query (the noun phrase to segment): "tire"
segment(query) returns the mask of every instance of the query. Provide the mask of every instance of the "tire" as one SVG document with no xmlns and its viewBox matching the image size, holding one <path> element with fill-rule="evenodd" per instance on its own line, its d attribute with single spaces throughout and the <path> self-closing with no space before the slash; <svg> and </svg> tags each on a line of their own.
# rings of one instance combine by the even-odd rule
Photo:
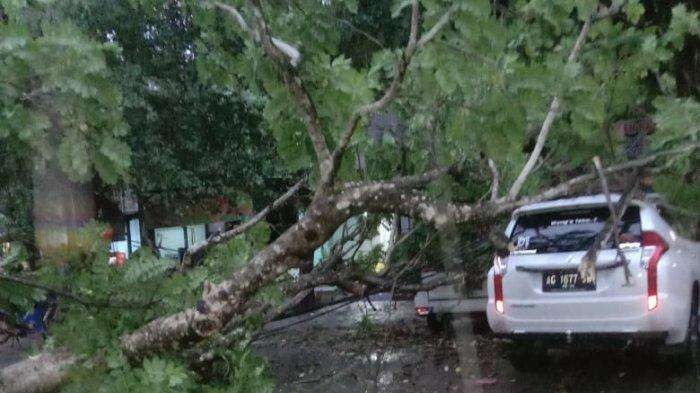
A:
<svg viewBox="0 0 700 393">
<path fill-rule="evenodd" d="M 698 286 L 696 284 L 693 288 L 692 295 L 688 329 L 684 345 L 683 354 L 684 359 L 697 371 L 700 366 L 700 322 Z"/>
<path fill-rule="evenodd" d="M 449 329 L 451 317 L 449 314 L 441 314 L 429 313 L 426 317 L 427 326 L 431 333 L 436 334 L 440 334 L 445 333 Z"/>
<path fill-rule="evenodd" d="M 490 334 L 492 332 L 490 327 L 485 313 L 475 313 L 470 316 L 472 324 L 472 333 L 475 335 L 481 335 L 481 336 Z"/>
<path fill-rule="evenodd" d="M 516 371 L 528 373 L 537 372 L 542 372 L 548 370 L 550 359 L 545 348 L 537 343 L 529 342 L 513 342 L 506 350 L 506 357 Z"/>
<path fill-rule="evenodd" d="M 669 359 L 675 366 L 684 369 L 691 369 L 695 373 L 700 373 L 700 324 L 698 290 L 697 284 L 693 286 L 690 311 L 688 326 L 685 340 L 681 345 L 678 352 Z"/>
</svg>

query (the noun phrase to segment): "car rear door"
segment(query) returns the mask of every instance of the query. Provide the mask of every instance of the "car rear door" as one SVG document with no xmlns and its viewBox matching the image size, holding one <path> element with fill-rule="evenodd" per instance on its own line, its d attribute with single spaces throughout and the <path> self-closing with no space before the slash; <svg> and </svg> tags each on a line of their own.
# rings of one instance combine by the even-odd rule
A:
<svg viewBox="0 0 700 393">
<path fill-rule="evenodd" d="M 579 264 L 596 237 L 602 230 L 610 214 L 606 206 L 577 207 L 528 213 L 517 218 L 510 237 L 514 249 L 506 259 L 507 271 L 503 278 L 503 288 L 510 317 L 543 320 L 549 319 L 574 320 L 581 318 L 599 318 L 609 314 L 621 317 L 636 315 L 643 311 L 644 303 L 640 300 L 646 290 L 646 280 L 639 262 L 642 256 L 639 207 L 630 205 L 621 220 L 620 234 L 621 238 L 621 251 L 628 263 L 629 277 L 625 273 L 622 259 L 610 241 L 605 243 L 597 257 L 595 282 L 583 282 L 578 273 Z"/>
</svg>

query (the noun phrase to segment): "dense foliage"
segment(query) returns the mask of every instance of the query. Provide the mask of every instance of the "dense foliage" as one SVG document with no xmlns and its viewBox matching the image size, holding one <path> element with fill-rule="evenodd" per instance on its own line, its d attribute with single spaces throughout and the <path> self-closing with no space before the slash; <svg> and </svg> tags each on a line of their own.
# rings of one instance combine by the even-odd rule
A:
<svg viewBox="0 0 700 393">
<path fill-rule="evenodd" d="M 272 386 L 266 375 L 264 362 L 251 354 L 248 344 L 258 324 L 254 316 L 243 322 L 235 333 L 241 344 L 228 348 L 216 348 L 216 360 L 207 366 L 207 371 L 197 375 L 189 369 L 192 355 L 207 350 L 206 346 L 164 358 L 150 358 L 139 366 L 129 364 L 118 348 L 119 336 L 140 326 L 155 317 L 195 305 L 204 282 L 216 282 L 229 275 L 268 241 L 269 229 L 263 224 L 229 243 L 215 248 L 204 262 L 186 275 L 171 273 L 176 261 L 159 259 L 147 248 L 140 249 L 123 269 L 106 265 L 108 245 L 101 236 L 105 226 L 93 223 L 79 232 L 72 243 L 53 259 L 44 261 L 40 269 L 34 272 L 34 280 L 58 291 L 52 292 L 0 281 L 0 307 L 9 312 L 18 308 L 31 309 L 34 301 L 44 300 L 49 295 L 59 295 L 60 299 L 60 319 L 50 326 L 51 334 L 45 345 L 49 348 L 71 348 L 74 352 L 95 358 L 89 369 L 77 369 L 65 390 L 71 392 L 93 391 L 120 392 L 131 390 L 141 392 L 154 391 L 188 391 L 231 392 L 270 391 Z M 278 301 L 280 296 L 273 287 L 260 294 L 261 298 Z M 15 265 L 22 259 L 12 259 L 4 267 L 6 271 L 16 271 Z"/>
<path fill-rule="evenodd" d="M 119 50 L 115 44 L 95 42 L 69 22 L 57 20 L 48 9 L 25 9 L 12 2 L 3 2 L 7 20 L 0 26 L 3 39 L 1 73 L 2 82 L 2 109 L 0 121 L 0 138 L 16 138 L 32 148 L 37 166 L 47 160 L 56 160 L 73 181 L 87 181 L 97 172 L 104 181 L 112 184 L 125 175 L 130 162 L 129 150 L 123 139 L 128 129 L 122 118 L 122 99 L 119 91 L 110 80 L 110 73 L 105 60 L 105 53 Z"/>
<path fill-rule="evenodd" d="M 121 182 L 134 188 L 142 198 L 164 205 L 191 204 L 208 197 L 247 195 L 263 201 L 281 190 L 268 179 L 299 171 L 310 172 L 312 186 L 320 180 L 306 120 L 264 51 L 231 17 L 205 1 L 0 1 L 5 18 L 0 27 L 0 154 L 6 154 L 0 174 L 29 173 L 32 166 L 53 159 L 75 181 L 91 181 L 96 173 L 103 183 Z M 700 35 L 698 12 L 681 2 L 670 7 L 633 0 L 618 2 L 620 13 L 594 20 L 577 62 L 566 60 L 583 24 L 599 9 L 596 0 L 468 1 L 420 0 L 425 31 L 452 6 L 455 11 L 436 39 L 416 52 L 397 100 L 379 115 L 400 119 L 401 126 L 381 130 L 364 117 L 341 164 L 340 180 L 388 179 L 399 173 L 418 173 L 440 164 L 463 162 L 463 171 L 430 187 L 431 197 L 472 202 L 487 199 L 492 177 L 486 160 L 493 159 L 501 174 L 502 184 L 510 184 L 525 163 L 553 96 L 560 97 L 561 105 L 543 156 L 524 189 L 527 194 L 590 169 L 590 157 L 600 154 L 608 164 L 625 159 L 615 121 L 653 116 L 657 128 L 648 151 L 698 143 L 700 118 L 699 91 L 678 68 L 688 57 L 686 43 Z M 107 266 L 107 244 L 100 239 L 101 225 L 94 223 L 77 234 L 71 245 L 32 273 L 33 280 L 74 298 L 61 300 L 61 316 L 46 344 L 50 348 L 65 347 L 91 361 L 74 372 L 66 391 L 256 391 L 272 389 L 261 362 L 250 355 L 249 341 L 260 320 L 256 314 L 240 322 L 235 346 L 215 349 L 214 363 L 202 371 L 192 359 L 222 337 L 218 336 L 190 348 L 129 363 L 119 345 L 119 337 L 158 317 L 197 305 L 202 289 L 229 277 L 270 240 L 266 224 L 209 251 L 203 263 L 185 274 L 177 273 L 173 262 L 158 260 L 144 247 L 121 269 Z M 300 0 L 263 4 L 271 34 L 299 48 L 302 58 L 296 70 L 315 105 L 325 138 L 333 148 L 356 107 L 376 99 L 396 76 L 396 65 L 408 37 L 409 1 Z M 457 232 L 469 242 L 457 243 L 455 233 L 444 233 L 428 248 L 435 231 L 423 226 L 388 263 L 423 252 L 431 259 L 460 261 L 485 250 L 480 241 L 493 224 L 478 222 Z M 688 150 L 657 170 L 657 187 L 679 205 L 693 209 L 700 203 L 696 150 Z M 32 224 L 17 212 L 27 208 L 32 189 L 26 177 L 4 183 L 0 202 L 6 226 L 28 229 Z M 51 292 L 0 280 L 0 308 L 19 314 Z M 256 297 L 279 305 L 279 287 L 268 286 Z M 4 272 L 21 273 L 21 253 L 5 259 Z M 252 13 L 244 1 L 231 1 L 248 18 Z M 359 259 L 360 269 L 371 270 L 372 260 Z"/>
<path fill-rule="evenodd" d="M 256 206 L 263 205 L 279 192 L 279 180 L 285 181 L 286 175 L 276 164 L 274 145 L 265 130 L 265 126 L 260 116 L 259 99 L 235 87 L 224 89 L 204 82 L 197 71 L 200 50 L 197 45 L 201 28 L 192 15 L 191 6 L 175 2 L 163 2 L 150 9 L 132 6 L 124 1 L 80 2 L 69 12 L 86 31 L 90 32 L 96 40 L 105 40 L 118 45 L 122 49 L 108 60 L 124 96 L 125 119 L 131 130 L 127 139 L 133 160 L 128 183 L 147 205 L 160 207 L 170 211 L 174 208 L 186 209 L 212 198 L 229 198 L 235 202 L 252 197 Z M 230 51 L 241 51 L 240 42 L 232 37 L 225 42 Z"/>
</svg>

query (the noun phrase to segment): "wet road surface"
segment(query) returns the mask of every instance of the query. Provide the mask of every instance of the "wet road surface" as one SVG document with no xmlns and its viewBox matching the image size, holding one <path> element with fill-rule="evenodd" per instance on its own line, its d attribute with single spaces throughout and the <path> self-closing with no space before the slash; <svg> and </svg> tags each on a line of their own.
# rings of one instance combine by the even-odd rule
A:
<svg viewBox="0 0 700 393">
<path fill-rule="evenodd" d="M 700 392 L 700 380 L 695 377 L 693 367 L 671 362 L 667 358 L 652 356 L 642 350 L 628 351 L 616 349 L 560 350 L 550 352 L 549 361 L 536 371 L 517 372 L 505 357 L 508 343 L 485 334 L 473 334 L 470 318 L 456 318 L 451 325 L 451 332 L 439 334 L 429 332 L 423 319 L 413 316 L 413 302 L 391 302 L 378 300 L 373 302 L 375 309 L 365 302 L 334 306 L 314 313 L 276 322 L 267 326 L 266 333 L 254 344 L 255 352 L 268 360 L 272 377 L 276 380 L 279 392 L 570 392 L 624 392 L 629 393 Z"/>
</svg>

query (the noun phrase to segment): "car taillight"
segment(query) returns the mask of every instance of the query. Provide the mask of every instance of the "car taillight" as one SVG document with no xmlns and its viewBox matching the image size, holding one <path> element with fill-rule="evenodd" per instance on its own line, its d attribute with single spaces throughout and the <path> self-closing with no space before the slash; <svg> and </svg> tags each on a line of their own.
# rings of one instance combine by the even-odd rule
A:
<svg viewBox="0 0 700 393">
<path fill-rule="evenodd" d="M 494 274 L 494 287 L 495 303 L 495 307 L 498 312 L 502 314 L 505 312 L 504 306 L 503 283 L 502 285 L 503 277 L 501 274 Z"/>
<path fill-rule="evenodd" d="M 495 306 L 496 309 L 499 313 L 503 314 L 505 310 L 504 305 L 503 286 L 502 284 L 503 276 L 507 271 L 507 265 L 506 258 L 500 256 L 496 254 L 493 261 L 494 267 L 494 284 Z"/>
<path fill-rule="evenodd" d="M 658 233 L 654 232 L 642 232 L 643 258 L 643 262 L 647 269 L 648 292 L 647 297 L 647 307 L 649 311 L 653 310 L 658 307 L 659 302 L 658 295 L 658 263 L 662 255 L 669 249 L 668 245 Z"/>
<path fill-rule="evenodd" d="M 416 307 L 415 310 L 416 310 L 416 314 L 420 316 L 425 316 L 429 314 L 430 312 L 430 308 L 428 307 Z"/>
<path fill-rule="evenodd" d="M 494 267 L 494 272 L 495 274 L 504 275 L 507 271 L 507 267 L 506 258 L 502 257 L 497 254 L 496 254 L 493 261 Z"/>
</svg>

